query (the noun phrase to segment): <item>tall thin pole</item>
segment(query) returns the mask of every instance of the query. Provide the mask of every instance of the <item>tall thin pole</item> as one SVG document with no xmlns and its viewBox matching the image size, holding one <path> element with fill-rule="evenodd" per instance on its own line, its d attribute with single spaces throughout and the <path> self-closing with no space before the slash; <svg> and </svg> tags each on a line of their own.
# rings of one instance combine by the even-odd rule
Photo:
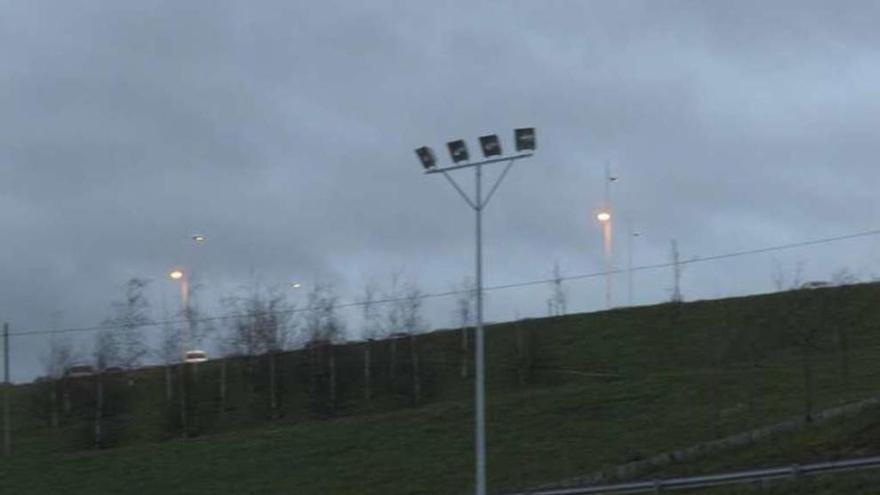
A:
<svg viewBox="0 0 880 495">
<path fill-rule="evenodd" d="M 477 165 L 475 169 L 476 187 L 476 269 L 477 299 L 476 303 L 477 321 L 475 340 L 475 350 L 476 354 L 475 365 L 476 382 L 475 387 L 476 417 L 476 455 L 477 459 L 476 468 L 476 495 L 485 495 L 487 486 L 486 473 L 486 442 L 485 419 L 485 390 L 484 357 L 483 299 L 482 241 L 482 212 L 483 206 L 481 165 Z"/>
<path fill-rule="evenodd" d="M 605 272 L 606 292 L 605 296 L 606 308 L 609 309 L 612 307 L 612 273 L 613 269 L 612 246 L 612 226 L 613 218 L 610 218 L 602 223 L 603 235 L 603 246 L 605 261 Z"/>
<path fill-rule="evenodd" d="M 4 391 L 3 412 L 3 450 L 4 456 L 11 456 L 11 429 L 10 406 L 11 394 L 9 349 L 9 327 L 8 323 L 4 323 L 3 328 L 4 356 L 4 378 L 3 387 Z"/>
<path fill-rule="evenodd" d="M 487 489 L 486 463 L 487 465 L 486 444 L 485 398 L 485 347 L 483 317 L 483 296 L 484 286 L 483 282 L 482 235 L 482 210 L 486 207 L 513 164 L 516 160 L 531 157 L 531 152 L 506 157 L 492 158 L 478 162 L 435 169 L 432 162 L 425 173 L 442 173 L 458 193 L 475 212 L 475 223 L 476 251 L 475 255 L 476 289 L 475 358 L 475 448 L 476 466 L 475 481 L 476 495 L 486 495 Z M 475 198 L 471 198 L 447 172 L 461 168 L 475 167 Z M 482 166 L 487 164 L 507 161 L 507 166 L 489 189 L 485 198 L 483 197 L 482 182 Z"/>
<path fill-rule="evenodd" d="M 183 315 L 184 316 L 183 320 L 181 342 L 182 359 L 185 360 L 187 351 L 190 347 L 190 336 L 191 330 L 189 302 L 189 275 L 187 272 L 183 272 L 183 276 L 181 279 L 181 299 Z"/>
<path fill-rule="evenodd" d="M 627 220 L 626 225 L 626 289 L 629 300 L 629 305 L 633 306 L 632 270 L 632 245 L 635 234 L 632 230 L 632 220 Z"/>
<path fill-rule="evenodd" d="M 185 270 L 181 279 L 181 300 L 183 313 L 182 332 L 180 341 L 181 359 L 179 367 L 180 393 L 180 415 L 182 436 L 187 438 L 189 426 L 188 424 L 187 409 L 186 376 L 186 354 L 189 347 L 190 322 L 189 299 L 189 274 Z"/>
<path fill-rule="evenodd" d="M 613 180 L 610 171 L 610 164 L 606 161 L 605 174 L 604 189 L 603 208 L 609 215 L 608 219 L 602 223 L 603 233 L 603 245 L 605 261 L 606 308 L 610 309 L 612 306 L 612 280 L 613 262 L 612 233 L 613 235 L 612 223 L 614 220 L 614 214 L 612 211 L 610 199 L 610 185 Z"/>
<path fill-rule="evenodd" d="M 633 229 L 633 223 L 632 218 L 627 218 L 626 222 L 627 228 L 626 253 L 626 264 L 627 290 L 629 293 L 629 305 L 632 306 L 635 302 L 635 279 L 633 275 L 633 246 L 636 242 L 636 238 L 643 234 Z"/>
<path fill-rule="evenodd" d="M 682 302 L 683 298 L 680 289 L 681 268 L 679 252 L 676 239 L 671 239 L 671 254 L 673 262 L 673 266 L 674 286 L 671 300 L 674 302 Z"/>
</svg>

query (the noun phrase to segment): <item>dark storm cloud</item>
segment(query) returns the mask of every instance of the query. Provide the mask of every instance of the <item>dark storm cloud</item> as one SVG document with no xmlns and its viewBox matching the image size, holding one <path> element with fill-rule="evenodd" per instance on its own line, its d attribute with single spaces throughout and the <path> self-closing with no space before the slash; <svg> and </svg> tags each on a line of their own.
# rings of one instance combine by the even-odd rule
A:
<svg viewBox="0 0 880 495">
<path fill-rule="evenodd" d="M 637 264 L 665 261 L 670 238 L 678 238 L 684 256 L 706 255 L 873 228 L 880 202 L 874 193 L 880 78 L 875 3 L 781 2 L 366 2 L 152 2 L 4 3 L 0 24 L 0 109 L 0 222 L 4 247 L 0 252 L 0 316 L 22 329 L 90 324 L 101 319 L 127 276 L 147 276 L 173 307 L 173 287 L 163 279 L 168 268 L 181 263 L 199 268 L 210 300 L 256 277 L 268 282 L 332 280 L 351 298 L 363 280 L 403 269 L 429 290 L 445 290 L 472 269 L 472 215 L 441 178 L 422 176 L 412 150 L 425 143 L 444 154 L 443 142 L 463 136 L 476 154 L 476 136 L 497 131 L 509 150 L 511 128 L 532 125 L 539 129 L 539 154 L 530 162 L 517 165 L 486 214 L 488 282 L 505 283 L 547 277 L 555 259 L 571 274 L 602 269 L 600 234 L 591 216 L 601 202 L 603 166 L 608 160 L 619 179 L 611 193 L 617 212 L 646 233 L 636 244 Z M 685 296 L 695 298 L 768 290 L 770 258 L 687 269 Z M 808 277 L 823 278 L 842 265 L 868 272 L 880 262 L 869 254 L 874 240 L 780 256 L 788 268 L 801 256 L 809 261 Z M 546 289 L 491 295 L 490 318 L 501 319 L 543 312 Z M 601 280 L 571 283 L 573 311 L 601 307 Z M 662 300 L 670 283 L 667 272 L 650 272 L 638 276 L 640 303 Z M 26 374 L 35 374 L 41 342 L 31 338 L 14 364 Z M 194 231 L 209 234 L 209 243 L 196 254 L 187 240 Z M 449 309 L 438 302 L 428 308 L 437 325 L 445 324 Z M 625 227 L 617 222 L 617 265 L 623 266 Z M 620 279 L 615 300 L 624 298 Z"/>
</svg>

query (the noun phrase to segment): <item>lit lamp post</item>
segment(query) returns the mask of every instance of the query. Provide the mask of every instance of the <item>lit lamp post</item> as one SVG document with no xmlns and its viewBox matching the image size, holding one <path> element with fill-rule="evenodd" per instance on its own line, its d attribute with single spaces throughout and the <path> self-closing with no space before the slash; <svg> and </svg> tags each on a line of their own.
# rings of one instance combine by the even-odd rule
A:
<svg viewBox="0 0 880 495">
<path fill-rule="evenodd" d="M 181 342 L 182 360 L 186 363 L 199 363 L 207 360 L 207 355 L 205 351 L 201 350 L 192 349 L 192 316 L 190 306 L 190 285 L 191 273 L 180 268 L 176 268 L 168 274 L 170 278 L 181 282 L 181 304 L 183 315 L 183 319 L 181 333 Z M 190 237 L 197 248 L 205 244 L 207 237 L 202 234 L 195 234 Z M 191 260 L 190 265 L 193 264 Z"/>
<path fill-rule="evenodd" d="M 602 228 L 603 238 L 603 249 L 605 264 L 605 278 L 606 292 L 605 296 L 606 308 L 610 309 L 612 305 L 612 282 L 613 260 L 613 223 L 612 210 L 610 202 L 610 184 L 618 178 L 611 176 L 609 167 L 606 163 L 605 173 L 603 206 L 596 216 Z"/>
<path fill-rule="evenodd" d="M 610 210 L 604 209 L 595 215 L 601 226 L 603 237 L 603 251 L 605 263 L 605 298 L 606 308 L 610 308 L 612 299 L 612 284 L 611 275 L 613 262 L 612 259 L 612 216 Z"/>
<path fill-rule="evenodd" d="M 521 128 L 514 131 L 515 143 L 517 155 L 502 156 L 501 144 L 496 134 L 479 137 L 480 144 L 485 160 L 469 163 L 469 154 L 464 140 L 457 140 L 446 143 L 454 165 L 442 168 L 436 168 L 436 158 L 431 148 L 425 146 L 414 150 L 427 174 L 441 173 L 475 212 L 476 222 L 476 251 L 475 255 L 476 289 L 475 368 L 475 416 L 476 495 L 486 495 L 486 442 L 485 419 L 485 379 L 483 313 L 482 226 L 482 211 L 487 205 L 516 160 L 531 157 L 536 147 L 536 136 L 534 128 Z M 475 196 L 470 198 L 448 172 L 466 168 L 475 168 Z M 482 187 L 482 165 L 506 162 L 506 166 L 488 193 L 484 197 Z"/>
<path fill-rule="evenodd" d="M 192 324 L 189 300 L 190 296 L 190 287 L 189 278 L 186 272 L 181 269 L 175 269 L 169 273 L 169 277 L 174 280 L 180 281 L 181 287 L 181 304 L 183 316 L 181 331 L 181 339 L 182 361 L 188 363 L 199 363 L 207 360 L 207 356 L 206 351 L 191 349 L 191 330 Z"/>
<path fill-rule="evenodd" d="M 169 273 L 169 277 L 174 280 L 180 282 L 181 294 L 181 305 L 183 316 L 183 320 L 181 330 L 181 341 L 182 359 L 186 362 L 186 356 L 189 349 L 190 328 L 191 324 L 190 320 L 189 299 L 189 280 L 186 273 L 181 269 L 175 269 Z"/>
</svg>

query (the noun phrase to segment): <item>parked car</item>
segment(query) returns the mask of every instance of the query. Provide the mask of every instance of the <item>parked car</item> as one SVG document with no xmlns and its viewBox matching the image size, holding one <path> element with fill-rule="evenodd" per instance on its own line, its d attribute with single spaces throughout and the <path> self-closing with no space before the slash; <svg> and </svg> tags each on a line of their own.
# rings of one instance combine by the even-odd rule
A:
<svg viewBox="0 0 880 495">
<path fill-rule="evenodd" d="M 90 365 L 75 365 L 68 368 L 65 373 L 65 376 L 71 378 L 86 377 L 94 375 L 94 368 Z"/>
<path fill-rule="evenodd" d="M 191 350 L 186 352 L 185 357 L 185 363 L 198 363 L 207 361 L 207 355 L 205 351 L 199 350 Z"/>
<path fill-rule="evenodd" d="M 826 281 L 810 281 L 802 284 L 801 287 L 803 289 L 813 289 L 826 287 L 830 287 L 832 285 Z"/>
</svg>

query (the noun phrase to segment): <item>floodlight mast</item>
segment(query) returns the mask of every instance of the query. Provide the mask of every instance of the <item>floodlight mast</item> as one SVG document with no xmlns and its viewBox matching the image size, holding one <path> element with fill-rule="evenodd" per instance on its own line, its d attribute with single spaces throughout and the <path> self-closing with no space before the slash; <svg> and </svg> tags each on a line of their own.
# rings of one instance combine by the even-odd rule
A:
<svg viewBox="0 0 880 495">
<path fill-rule="evenodd" d="M 441 173 L 465 201 L 475 212 L 475 226 L 476 248 L 475 252 L 476 292 L 475 359 L 475 413 L 476 495 L 487 495 L 486 457 L 485 382 L 485 363 L 483 315 L 483 261 L 482 238 L 482 211 L 487 205 L 516 160 L 525 159 L 534 155 L 529 152 L 505 157 L 487 158 L 491 156 L 500 155 L 501 149 L 496 136 L 482 136 L 480 140 L 484 155 L 487 159 L 471 163 L 457 164 L 469 158 L 463 141 L 459 140 L 448 143 L 450 154 L 455 165 L 437 169 L 433 155 L 427 147 L 419 148 L 416 152 L 425 168 L 425 174 Z M 448 172 L 465 168 L 474 168 L 475 196 L 470 198 Z M 489 164 L 507 162 L 506 166 L 485 197 L 482 188 L 482 167 Z M 535 147 L 534 129 L 517 129 L 515 133 L 517 151 L 529 150 L 533 151 Z"/>
</svg>

